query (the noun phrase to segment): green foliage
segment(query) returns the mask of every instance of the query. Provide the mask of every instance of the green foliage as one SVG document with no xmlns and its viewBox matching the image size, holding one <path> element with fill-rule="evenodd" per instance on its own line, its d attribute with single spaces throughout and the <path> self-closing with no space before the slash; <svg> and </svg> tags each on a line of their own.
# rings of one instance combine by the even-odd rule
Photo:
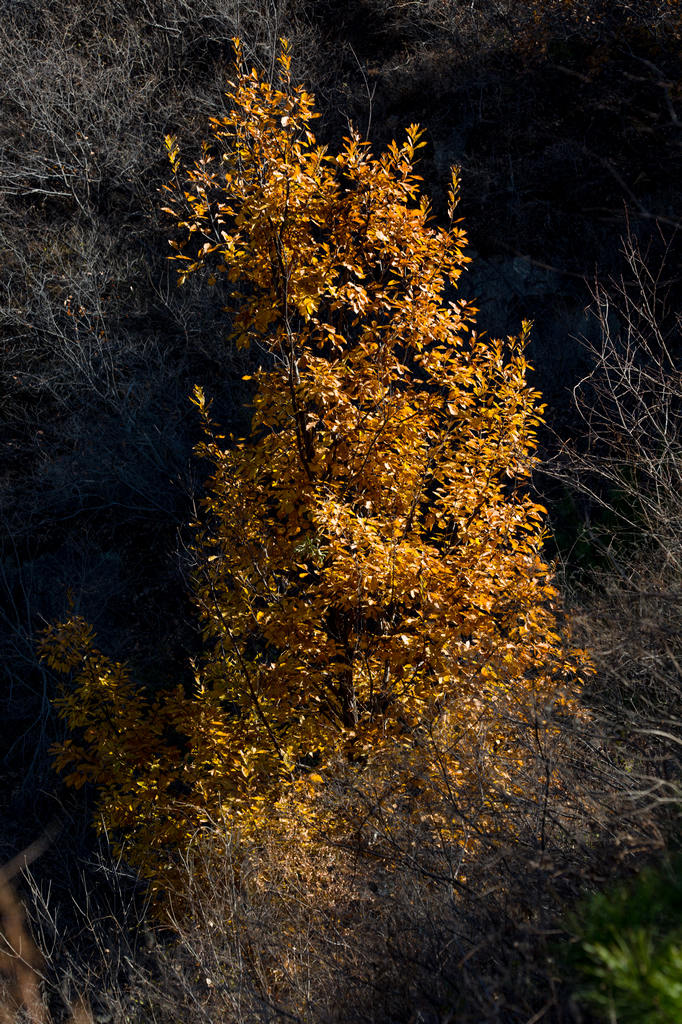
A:
<svg viewBox="0 0 682 1024">
<path fill-rule="evenodd" d="M 575 936 L 576 944 L 569 958 L 570 966 L 580 980 L 579 997 L 599 1014 L 599 1018 L 611 1024 L 677 1024 L 682 1018 L 682 861 L 679 857 L 662 867 L 645 869 L 634 881 L 594 895 L 584 902 L 571 919 L 569 927 Z"/>
</svg>

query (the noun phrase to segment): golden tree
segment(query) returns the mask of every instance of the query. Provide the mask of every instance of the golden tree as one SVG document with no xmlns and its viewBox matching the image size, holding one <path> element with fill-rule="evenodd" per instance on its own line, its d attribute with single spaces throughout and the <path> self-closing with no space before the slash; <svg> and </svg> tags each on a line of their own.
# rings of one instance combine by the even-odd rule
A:
<svg viewBox="0 0 682 1024">
<path fill-rule="evenodd" d="M 396 763 L 429 730 L 463 730 L 499 766 L 522 756 L 509 722 L 543 720 L 552 704 L 565 701 L 577 661 L 557 629 L 556 590 L 542 555 L 544 509 L 527 494 L 540 412 L 537 393 L 526 384 L 525 334 L 504 343 L 476 335 L 473 308 L 447 298 L 467 262 L 464 233 L 454 219 L 458 182 L 453 172 L 448 227 L 433 225 L 414 170 L 415 151 L 423 144 L 417 125 L 378 158 L 353 131 L 336 156 L 315 141 L 312 96 L 292 85 L 286 44 L 276 86 L 245 70 L 237 44 L 238 75 L 229 90 L 229 113 L 212 121 L 212 139 L 193 168 L 183 172 L 174 138 L 166 139 L 173 171 L 167 206 L 183 234 L 173 244 L 181 281 L 200 268 L 230 281 L 235 344 L 260 350 L 249 437 L 227 440 L 217 432 L 201 389 L 193 397 L 205 421 L 205 439 L 200 449 L 213 466 L 197 548 L 196 598 L 206 645 L 194 692 L 171 691 L 144 703 L 124 669 L 99 655 L 81 619 L 50 630 L 43 649 L 56 668 L 78 668 L 76 684 L 61 705 L 76 734 L 59 749 L 59 764 L 72 766 L 71 782 L 91 779 L 99 786 L 101 818 L 131 840 L 133 857 L 149 874 L 157 874 L 170 846 L 187 844 L 194 830 L 221 806 L 248 828 L 271 819 L 276 801 L 310 778 L 319 782 L 340 764 Z M 458 784 L 466 785 L 467 770 L 460 753 L 449 767 Z"/>
</svg>

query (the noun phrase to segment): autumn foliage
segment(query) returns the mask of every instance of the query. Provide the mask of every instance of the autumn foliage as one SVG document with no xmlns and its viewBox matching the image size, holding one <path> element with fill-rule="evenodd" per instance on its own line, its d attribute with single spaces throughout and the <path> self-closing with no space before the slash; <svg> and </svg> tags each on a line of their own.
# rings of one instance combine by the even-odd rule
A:
<svg viewBox="0 0 682 1024">
<path fill-rule="evenodd" d="M 413 762 L 426 737 L 438 753 L 438 773 L 462 793 L 484 774 L 490 792 L 512 791 L 514 772 L 531 756 L 528 736 L 547 728 L 555 709 L 571 705 L 579 659 L 559 627 L 556 587 L 542 553 L 544 509 L 527 493 L 541 411 L 524 356 L 527 324 L 519 337 L 496 342 L 475 333 L 473 308 L 455 297 L 455 286 L 467 262 L 464 233 L 454 217 L 459 182 L 453 172 L 448 226 L 434 224 L 413 167 L 422 136 L 416 125 L 378 157 L 353 130 L 336 156 L 315 140 L 312 96 L 291 84 L 289 55 L 284 45 L 275 86 L 245 68 L 237 45 L 237 76 L 228 93 L 229 113 L 212 120 L 211 138 L 191 170 L 182 167 L 175 139 L 167 139 L 173 175 L 165 200 L 181 234 L 173 243 L 181 284 L 189 274 L 205 270 L 210 287 L 226 277 L 234 345 L 256 348 L 262 357 L 253 381 L 253 414 L 249 436 L 225 438 L 210 417 L 210 402 L 198 387 L 193 395 L 206 429 L 200 452 L 213 467 L 196 540 L 195 598 L 205 645 L 194 688 L 147 694 L 133 683 L 129 669 L 101 655 L 86 623 L 77 617 L 47 631 L 42 652 L 56 669 L 75 672 L 59 703 L 72 735 L 57 750 L 57 762 L 71 784 L 94 783 L 100 821 L 125 841 L 129 857 L 157 880 L 202 825 L 222 812 L 248 833 L 272 826 L 283 801 L 293 801 L 314 821 L 316 794 L 343 766 L 399 778 L 430 770 Z"/>
</svg>

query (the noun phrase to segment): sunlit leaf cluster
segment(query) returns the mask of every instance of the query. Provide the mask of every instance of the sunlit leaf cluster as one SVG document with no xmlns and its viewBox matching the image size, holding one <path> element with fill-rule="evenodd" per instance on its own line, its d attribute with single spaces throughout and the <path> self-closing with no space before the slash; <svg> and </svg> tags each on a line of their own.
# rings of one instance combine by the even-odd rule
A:
<svg viewBox="0 0 682 1024">
<path fill-rule="evenodd" d="M 526 324 L 519 337 L 497 342 L 476 334 L 473 307 L 457 298 L 456 284 L 468 261 L 464 231 L 454 218 L 459 181 L 453 171 L 448 225 L 434 224 L 414 166 L 422 135 L 416 124 L 379 156 L 352 130 L 336 156 L 315 140 L 312 96 L 291 83 L 289 55 L 284 45 L 275 85 L 244 67 L 237 44 L 237 74 L 227 93 L 228 113 L 212 120 L 212 134 L 194 167 L 183 169 L 176 139 L 166 138 L 173 176 L 165 197 L 180 232 L 172 244 L 181 282 L 199 269 L 224 288 L 234 345 L 256 347 L 262 357 L 253 381 L 253 414 L 248 437 L 224 438 L 210 417 L 209 402 L 199 387 L 193 395 L 206 429 L 199 450 L 212 467 L 197 538 L 195 596 L 205 647 L 192 693 L 171 689 L 146 701 L 123 668 L 97 653 L 86 624 L 76 619 L 51 631 L 43 646 L 56 669 L 75 669 L 75 681 L 59 705 L 76 737 L 61 744 L 57 762 L 72 783 L 95 782 L 102 820 L 132 842 L 132 857 L 151 875 L 159 874 L 169 848 L 185 848 L 194 830 L 222 807 L 246 830 L 272 819 L 278 800 L 293 792 L 309 794 L 342 763 L 400 771 L 425 735 L 439 735 L 439 750 L 448 750 L 448 735 L 469 735 L 497 787 L 511 786 L 508 765 L 522 762 L 528 747 L 516 740 L 519 722 L 542 728 L 557 706 L 571 705 L 579 657 L 562 636 L 555 585 L 542 553 L 544 510 L 528 493 L 541 410 L 538 394 L 527 384 Z M 448 766 L 449 778 L 468 785 L 461 741 Z"/>
</svg>

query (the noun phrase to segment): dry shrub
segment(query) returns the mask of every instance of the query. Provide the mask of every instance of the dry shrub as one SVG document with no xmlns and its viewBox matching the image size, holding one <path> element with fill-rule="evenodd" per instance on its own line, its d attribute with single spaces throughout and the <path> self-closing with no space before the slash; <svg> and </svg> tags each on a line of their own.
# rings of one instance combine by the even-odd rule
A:
<svg viewBox="0 0 682 1024">
<path fill-rule="evenodd" d="M 402 784 L 359 765 L 347 767 L 323 785 L 315 783 L 314 814 L 300 817 L 300 800 L 293 809 L 280 808 L 279 829 L 257 846 L 241 844 L 226 822 L 217 822 L 198 834 L 184 863 L 187 886 L 175 901 L 172 922 L 176 940 L 159 952 L 159 983 L 153 1001 L 163 1019 L 170 1019 L 181 1005 L 184 1019 L 198 1022 L 291 1020 L 330 1023 L 372 1021 L 492 1022 L 566 1019 L 567 996 L 554 964 L 552 943 L 566 940 L 555 921 L 583 886 L 602 885 L 626 849 L 652 848 L 657 838 L 654 823 L 634 813 L 622 771 L 616 770 L 588 722 L 554 722 L 526 726 L 535 760 L 507 791 L 492 788 L 484 761 L 479 764 L 478 799 L 472 790 L 464 801 L 449 777 L 446 751 L 434 750 L 435 738 L 424 741 L 424 772 L 406 793 Z M 439 779 L 429 768 L 445 753 Z"/>
<path fill-rule="evenodd" d="M 575 389 L 575 401 L 586 432 L 578 442 L 564 447 L 553 471 L 572 491 L 583 513 L 578 538 L 588 559 L 581 573 L 566 577 L 575 609 L 574 620 L 581 641 L 590 651 L 597 671 L 588 697 L 596 716 L 616 747 L 618 763 L 630 772 L 633 798 L 652 805 L 679 806 L 680 747 L 682 740 L 682 590 L 680 586 L 682 563 L 682 363 L 680 357 L 680 315 L 670 300 L 675 279 L 665 263 L 671 240 L 664 239 L 659 257 L 642 250 L 635 237 L 628 236 L 623 245 L 624 270 L 620 279 L 595 286 L 593 310 L 599 322 L 599 342 L 589 347 L 594 369 Z"/>
<path fill-rule="evenodd" d="M 587 717 L 527 721 L 509 714 L 508 725 L 518 744 L 525 740 L 528 754 L 518 772 L 509 764 L 508 785 L 497 785 L 470 736 L 447 749 L 436 734 L 424 735 L 410 757 L 412 783 L 405 787 L 403 763 L 394 773 L 362 763 L 346 765 L 323 782 L 308 780 L 308 814 L 301 796 L 273 811 L 273 828 L 256 843 L 239 839 L 228 816 L 201 829 L 179 864 L 182 887 L 153 919 L 85 898 L 65 926 L 51 899 L 34 883 L 28 899 L 33 931 L 44 954 L 45 1000 L 63 1008 L 81 994 L 93 1006 L 95 1018 L 109 1023 L 220 1024 L 290 1021 L 323 1024 L 388 1021 L 471 1024 L 570 1020 L 569 995 L 554 962 L 557 946 L 567 941 L 556 920 L 581 890 L 600 886 L 635 851 L 651 851 L 660 839 L 654 815 L 643 815 L 625 766 L 614 761 L 612 740 Z M 478 781 L 464 793 L 455 785 L 448 765 L 467 757 L 469 776 Z M 107 867 L 112 888 L 129 886 L 123 864 Z"/>
<path fill-rule="evenodd" d="M 20 1019 L 31 1024 L 51 1024 L 52 1019 L 43 996 L 44 958 L 29 932 L 23 907 L 13 888 L 13 879 L 22 871 L 26 871 L 31 863 L 42 854 L 50 842 L 52 829 L 48 829 L 45 834 L 0 869 L 0 1024 L 12 1024 Z M 87 1002 L 82 995 L 74 998 L 67 1015 L 70 1024 L 93 1024 L 93 1019 Z"/>
<path fill-rule="evenodd" d="M 22 869 L 15 883 L 22 901 L 9 883 L 3 886 L 1 928 L 7 952 L 4 962 L 0 959 L 0 969 L 7 980 L 0 1001 L 0 1021 L 4 1024 L 83 1024 L 132 1023 L 149 1019 L 149 994 L 153 993 L 152 975 L 154 939 L 145 919 L 147 905 L 138 880 L 121 861 L 114 860 L 104 846 L 91 862 L 81 865 L 81 877 L 73 877 L 70 891 L 65 894 L 54 862 L 46 872 L 45 864 L 28 868 L 32 857 L 18 856 L 8 866 Z M 49 851 L 44 859 L 49 863 L 54 859 Z M 41 853 L 49 843 L 41 841 Z"/>
<path fill-rule="evenodd" d="M 506 793 L 495 788 L 475 750 L 445 750 L 432 733 L 411 758 L 412 784 L 406 791 L 399 764 L 394 778 L 361 764 L 347 766 L 323 784 L 310 783 L 311 814 L 301 816 L 302 799 L 280 807 L 276 828 L 257 845 L 241 842 L 228 820 L 214 822 L 198 834 L 182 863 L 183 886 L 155 927 L 110 914 L 94 901 L 83 901 L 69 930 L 60 922 L 59 911 L 34 883 L 30 895 L 32 924 L 47 961 L 43 974 L 47 1000 L 65 1007 L 82 993 L 96 1009 L 96 1018 L 122 1024 L 142 1020 L 199 1022 L 314 1021 L 525 1021 L 543 1005 L 557 1002 L 545 961 L 546 934 L 561 882 L 575 860 L 571 801 L 559 773 L 568 738 L 557 721 L 544 728 L 536 721 L 527 727 L 527 742 L 537 755 Z M 470 774 L 478 773 L 478 784 L 464 794 L 457 790 L 447 767 L 455 755 L 470 758 Z M 121 865 L 110 876 L 114 887 L 124 880 Z"/>
<path fill-rule="evenodd" d="M 10 1024 L 23 1008 L 31 1024 L 41 1024 L 46 1019 L 39 989 L 39 972 L 42 962 L 40 955 L 26 929 L 22 909 L 13 892 L 4 871 L 0 877 L 0 1021 L 4 1024 Z"/>
</svg>

